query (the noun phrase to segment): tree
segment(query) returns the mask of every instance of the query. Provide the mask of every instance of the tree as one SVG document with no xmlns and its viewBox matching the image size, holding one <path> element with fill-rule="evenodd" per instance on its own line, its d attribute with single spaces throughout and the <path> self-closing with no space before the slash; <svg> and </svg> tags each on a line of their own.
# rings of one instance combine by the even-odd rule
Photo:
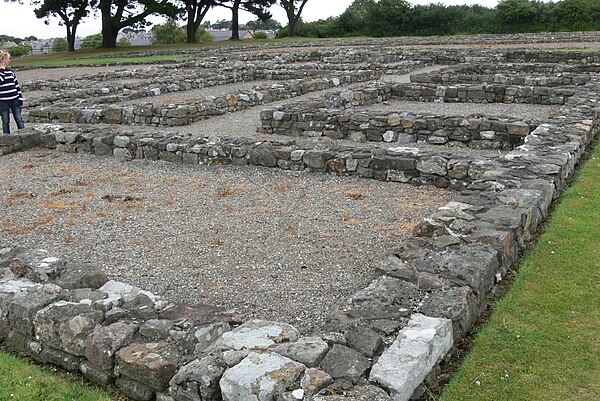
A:
<svg viewBox="0 0 600 401">
<path fill-rule="evenodd" d="M 163 24 L 159 24 L 154 26 L 151 31 L 152 33 L 152 44 L 168 44 L 181 43 L 185 42 L 186 38 L 186 34 L 182 27 L 179 27 L 176 23 L 176 19 L 170 18 Z"/>
<path fill-rule="evenodd" d="M 17 44 L 19 44 L 24 40 L 22 39 L 7 35 L 0 35 L 0 43 L 5 42 L 13 42 Z"/>
<path fill-rule="evenodd" d="M 81 20 L 89 14 L 90 8 L 95 6 L 97 0 L 48 0 L 40 1 L 34 0 L 31 4 L 38 6 L 34 11 L 37 18 L 41 19 L 46 18 L 45 23 L 49 24 L 49 16 L 58 17 L 62 20 L 59 24 L 66 26 L 66 36 L 68 51 L 75 51 L 75 44 L 76 32 Z"/>
<path fill-rule="evenodd" d="M 296 35 L 296 26 L 299 20 L 304 7 L 308 0 L 279 0 L 280 5 L 286 12 L 288 20 L 288 31 L 287 33 L 290 38 Z"/>
<path fill-rule="evenodd" d="M 68 50 L 68 44 L 66 39 L 64 38 L 55 38 L 52 44 L 52 52 L 63 52 Z"/>
<path fill-rule="evenodd" d="M 338 18 L 338 22 L 345 35 L 352 36 L 362 35 L 366 34 L 366 28 L 365 23 L 369 10 L 375 6 L 374 0 L 355 0 Z"/>
<path fill-rule="evenodd" d="M 98 9 L 100 10 L 102 22 L 102 48 L 115 48 L 118 34 L 120 30 L 126 27 L 136 27 L 149 25 L 145 18 L 151 15 L 163 15 L 169 17 L 175 17 L 180 10 L 172 3 L 168 0 L 138 0 L 134 1 L 116 0 L 99 0 Z"/>
<path fill-rule="evenodd" d="M 98 34 L 89 35 L 83 38 L 82 42 L 81 43 L 81 48 L 98 48 L 102 45 L 102 41 L 103 39 L 102 34 L 98 33 Z"/>
<path fill-rule="evenodd" d="M 377 3 L 367 4 L 367 13 L 366 18 L 367 32 L 371 35 L 379 37 L 384 37 L 397 36 L 401 35 L 405 24 L 409 20 L 408 13 L 410 10 L 410 4 L 405 0 L 380 0 Z"/>
<path fill-rule="evenodd" d="M 600 24 L 600 4 L 595 0 L 562 0 L 551 5 L 550 17 L 555 21 L 557 30 L 590 30 L 597 29 Z"/>
<path fill-rule="evenodd" d="M 271 18 L 271 14 L 266 10 L 277 0 L 213 0 L 216 5 L 230 9 L 232 12 L 232 19 L 231 23 L 232 27 L 232 33 L 231 40 L 240 40 L 239 33 L 239 10 L 240 8 L 249 12 L 257 16 L 261 20 L 265 21 Z"/>
<path fill-rule="evenodd" d="M 227 30 L 231 29 L 231 22 L 230 20 L 222 19 L 224 20 L 219 20 L 214 23 L 212 23 L 210 24 L 210 28 L 218 30 L 226 29 Z"/>
<path fill-rule="evenodd" d="M 511 27 L 514 29 L 523 31 L 528 30 L 526 26 L 533 24 L 539 15 L 538 8 L 535 0 L 501 0 L 496 7 L 496 14 L 501 23 L 506 26 Z"/>
<path fill-rule="evenodd" d="M 198 31 L 206 14 L 216 3 L 212 0 L 182 0 L 185 5 L 185 10 L 187 15 L 186 34 L 188 43 L 195 43 Z"/>
<path fill-rule="evenodd" d="M 265 21 L 258 19 L 251 21 L 245 24 L 246 28 L 252 30 L 271 30 L 275 31 L 281 29 L 282 25 L 278 21 L 271 18 Z"/>
<path fill-rule="evenodd" d="M 10 53 L 12 57 L 18 57 L 29 54 L 32 50 L 32 48 L 30 45 L 22 44 L 18 44 L 18 45 L 7 48 L 6 51 Z"/>
</svg>

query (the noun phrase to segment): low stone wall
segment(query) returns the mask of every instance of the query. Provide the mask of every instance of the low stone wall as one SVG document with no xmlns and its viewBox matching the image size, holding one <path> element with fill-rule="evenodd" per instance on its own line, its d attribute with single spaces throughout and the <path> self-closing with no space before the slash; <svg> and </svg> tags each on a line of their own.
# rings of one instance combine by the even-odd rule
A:
<svg viewBox="0 0 600 401">
<path fill-rule="evenodd" d="M 13 351 L 41 362 L 54 364 L 68 371 L 80 372 L 89 380 L 100 385 L 113 384 L 134 400 L 240 400 L 260 396 L 270 400 L 274 397 L 328 399 L 315 393 L 334 385 L 334 380 L 360 381 L 371 365 L 371 358 L 383 345 L 380 335 L 360 329 L 303 338 L 294 327 L 284 323 L 254 320 L 243 323 L 222 308 L 206 305 L 167 305 L 153 294 L 121 282 L 113 281 L 91 266 L 60 258 L 43 250 L 24 250 L 0 245 L 0 271 L 11 279 L 0 282 L 0 342 Z M 375 382 L 383 378 L 386 364 L 393 363 L 395 358 L 403 356 L 413 373 L 407 386 L 409 396 L 433 366 L 452 346 L 452 326 L 450 320 L 430 318 L 416 313 L 402 328 L 388 355 L 389 362 L 380 361 L 370 374 Z M 380 399 L 390 399 L 385 391 L 365 381 L 350 392 L 358 397 L 375 395 Z M 416 355 L 411 344 L 399 340 L 406 335 L 416 344 L 434 341 L 435 347 Z M 363 335 L 371 335 L 370 341 L 361 345 Z"/>
<path fill-rule="evenodd" d="M 33 146 L 44 146 L 66 152 L 78 153 L 83 152 L 126 159 L 146 159 L 188 164 L 231 164 L 239 166 L 250 165 L 278 168 L 297 171 L 304 170 L 342 174 L 374 179 L 461 189 L 480 177 L 487 168 L 497 163 L 492 159 L 480 157 L 458 157 L 450 154 L 421 151 L 415 148 L 405 147 L 382 148 L 375 145 L 339 146 L 324 149 L 318 143 L 310 145 L 304 144 L 299 145 L 293 140 L 285 142 L 271 141 L 258 142 L 252 138 L 204 138 L 192 139 L 159 133 L 151 135 L 141 132 L 110 131 L 85 127 L 71 127 L 65 130 L 60 126 L 39 127 L 40 132 L 15 136 L 0 137 L 0 155 L 25 150 Z"/>
<path fill-rule="evenodd" d="M 538 122 L 509 118 L 477 115 L 473 116 L 441 116 L 404 112 L 356 112 L 347 110 L 306 107 L 309 110 L 291 111 L 286 107 L 281 110 L 266 110 L 261 113 L 262 132 L 282 135 L 315 137 L 324 136 L 336 139 L 350 139 L 356 142 L 383 142 L 403 144 L 418 142 L 450 146 L 465 146 L 477 149 L 511 149 L 515 146 L 523 143 L 523 139 L 537 126 Z"/>
<path fill-rule="evenodd" d="M 186 73 L 179 72 L 168 74 L 157 71 L 148 71 L 149 76 L 156 75 L 154 78 L 141 80 L 133 83 L 120 83 L 114 79 L 110 82 L 98 82 L 95 87 L 88 84 L 72 84 L 68 82 L 44 82 L 30 83 L 29 86 L 39 86 L 39 90 L 52 90 L 51 94 L 26 99 L 26 105 L 29 109 L 55 105 L 62 107 L 69 107 L 75 103 L 79 108 L 83 105 L 93 106 L 98 104 L 130 102 L 142 98 L 177 92 L 199 89 L 242 82 L 252 82 L 260 80 L 275 80 L 274 85 L 280 84 L 279 80 L 290 81 L 322 79 L 337 79 L 343 82 L 362 82 L 366 79 L 374 79 L 377 75 L 371 70 L 352 70 L 344 71 L 314 70 L 301 68 L 295 69 L 286 67 L 279 69 L 267 69 L 247 70 L 240 67 L 234 71 L 220 70 L 211 72 L 192 70 Z M 122 79 L 127 80 L 127 74 L 123 74 Z M 66 90 L 63 85 L 70 85 Z M 52 87 L 63 88 L 59 90 Z M 27 86 L 26 91 L 31 89 Z"/>
<path fill-rule="evenodd" d="M 538 50 L 540 51 L 530 50 L 513 50 L 506 53 L 506 61 L 510 62 L 533 63 L 562 63 L 566 62 L 573 63 L 600 63 L 600 52 L 596 51 L 592 52 L 584 52 L 576 50 L 564 51 Z"/>
<path fill-rule="evenodd" d="M 479 73 L 475 71 L 469 66 L 467 67 L 458 66 L 456 67 L 448 68 L 438 72 L 419 74 L 412 74 L 410 78 L 411 82 L 416 83 L 431 83 L 448 85 L 459 84 L 500 84 L 514 86 L 552 87 L 577 86 L 589 83 L 591 79 L 590 74 L 564 72 L 553 75 L 545 73 L 520 72 L 520 68 L 516 66 L 512 69 L 502 71 L 493 73 L 484 71 Z"/>
<path fill-rule="evenodd" d="M 66 79 L 41 79 L 22 83 L 24 92 L 39 91 L 52 91 L 49 94 L 26 99 L 28 107 L 41 107 L 55 104 L 75 101 L 79 104 L 86 103 L 107 103 L 124 102 L 155 95 L 158 89 L 161 94 L 243 82 L 266 80 L 280 81 L 320 77 L 331 78 L 350 72 L 360 74 L 367 70 L 378 74 L 405 74 L 419 67 L 432 64 L 428 61 L 407 59 L 405 55 L 372 59 L 368 53 L 361 52 L 361 62 L 351 63 L 337 53 L 332 57 L 333 52 L 316 52 L 317 57 L 309 57 L 328 60 L 319 62 L 307 61 L 299 55 L 277 54 L 266 60 L 236 60 L 235 56 L 228 60 L 222 60 L 180 63 L 168 65 L 158 65 L 145 68 L 79 75 Z M 327 53 L 332 53 L 328 58 Z"/>
<path fill-rule="evenodd" d="M 519 86 L 499 84 L 481 84 L 469 85 L 465 84 L 449 85 L 443 85 L 411 83 L 407 84 L 392 84 L 392 98 L 406 100 L 432 102 L 493 103 L 521 103 L 551 105 L 562 105 L 568 103 L 570 98 L 576 94 L 579 89 L 575 87 L 564 87 L 558 88 L 535 86 Z"/>
<path fill-rule="evenodd" d="M 57 106 L 33 108 L 27 109 L 23 114 L 26 121 L 37 123 L 76 123 L 97 124 L 101 123 L 116 124 L 141 124 L 171 126 L 187 125 L 214 115 L 219 115 L 240 110 L 275 101 L 287 99 L 311 92 L 333 88 L 349 84 L 373 79 L 373 71 L 355 72 L 327 78 L 310 78 L 279 83 L 267 86 L 261 85 L 246 93 L 232 94 L 215 97 L 207 97 L 199 100 L 176 104 L 156 104 L 152 103 L 103 106 L 98 105 L 90 107 L 61 107 Z M 156 86 L 151 93 L 158 95 L 169 91 L 169 87 Z"/>
</svg>

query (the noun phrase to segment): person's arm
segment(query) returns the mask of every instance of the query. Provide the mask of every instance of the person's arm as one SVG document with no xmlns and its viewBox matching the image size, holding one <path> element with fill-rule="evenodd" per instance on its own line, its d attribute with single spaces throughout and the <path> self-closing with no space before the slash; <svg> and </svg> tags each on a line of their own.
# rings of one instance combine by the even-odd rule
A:
<svg viewBox="0 0 600 401">
<path fill-rule="evenodd" d="M 5 74 L 6 70 L 3 68 L 1 69 L 0 70 L 0 84 L 4 83 L 5 79 Z"/>
<path fill-rule="evenodd" d="M 18 93 L 18 98 L 19 106 L 21 106 L 23 105 L 23 101 L 22 92 L 19 84 L 15 73 L 13 72 L 15 87 Z"/>
</svg>

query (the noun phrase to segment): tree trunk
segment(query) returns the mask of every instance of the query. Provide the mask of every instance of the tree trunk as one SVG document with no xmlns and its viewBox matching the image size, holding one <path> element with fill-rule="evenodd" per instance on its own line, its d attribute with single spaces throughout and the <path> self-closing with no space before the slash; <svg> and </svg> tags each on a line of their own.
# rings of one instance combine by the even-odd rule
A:
<svg viewBox="0 0 600 401">
<path fill-rule="evenodd" d="M 196 37 L 197 29 L 198 29 L 195 24 L 193 19 L 193 15 L 191 18 L 188 13 L 188 18 L 186 26 L 187 43 L 196 43 Z"/>
<path fill-rule="evenodd" d="M 192 2 L 190 1 L 186 1 L 186 8 L 187 18 L 186 29 L 187 43 L 196 43 L 196 36 L 197 28 L 195 28 L 196 17 L 196 13 L 199 6 L 197 1 Z"/>
<path fill-rule="evenodd" d="M 112 18 L 110 6 L 112 2 L 108 1 L 106 2 L 101 2 L 99 7 L 101 12 L 102 28 L 101 32 L 102 34 L 102 48 L 116 48 L 117 35 L 119 30 L 115 25 Z"/>
<path fill-rule="evenodd" d="M 102 41 L 102 48 L 116 48 L 117 37 L 118 35 L 118 31 L 114 26 L 112 23 L 111 25 L 107 26 L 103 26 L 102 31 L 103 40 Z"/>
<path fill-rule="evenodd" d="M 232 6 L 232 35 L 230 39 L 233 40 L 240 40 L 239 33 L 239 9 L 240 1 L 242 0 L 235 0 Z"/>
<path fill-rule="evenodd" d="M 194 1 L 195 4 L 193 5 L 186 3 L 186 9 L 188 17 L 186 26 L 187 42 L 190 43 L 196 43 L 197 41 L 196 36 L 199 28 L 207 13 L 213 5 L 208 1 L 204 0 Z"/>
<path fill-rule="evenodd" d="M 74 52 L 75 50 L 75 45 L 76 31 L 77 27 L 75 24 L 73 27 L 67 26 L 67 35 L 68 51 L 70 52 Z"/>
<path fill-rule="evenodd" d="M 294 0 L 289 1 L 282 1 L 282 5 L 285 9 L 288 20 L 288 32 L 287 36 L 292 37 L 296 36 L 296 30 L 297 24 L 300 19 L 300 17 L 307 0 L 303 0 L 299 7 L 297 11 L 295 7 Z"/>
<path fill-rule="evenodd" d="M 290 18 L 288 21 L 288 37 L 295 37 L 296 35 L 296 27 L 298 20 L 299 19 L 294 18 Z"/>
</svg>

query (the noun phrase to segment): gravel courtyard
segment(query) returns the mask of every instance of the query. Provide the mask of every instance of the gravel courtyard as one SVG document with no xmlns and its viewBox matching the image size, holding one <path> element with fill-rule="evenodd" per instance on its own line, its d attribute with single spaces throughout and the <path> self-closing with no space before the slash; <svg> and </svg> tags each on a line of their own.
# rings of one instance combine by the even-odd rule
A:
<svg viewBox="0 0 600 401">
<path fill-rule="evenodd" d="M 189 166 L 143 161 L 122 162 L 116 159 L 39 150 L 3 156 L 0 160 L 0 243 L 9 242 L 28 247 L 39 247 L 102 266 L 111 278 L 132 283 L 172 301 L 203 302 L 234 308 L 245 318 L 254 317 L 291 322 L 306 334 L 321 326 L 332 307 L 342 307 L 351 294 L 367 285 L 374 276 L 375 262 L 391 250 L 410 230 L 417 221 L 451 199 L 451 193 L 440 189 L 319 174 L 256 168 L 240 168 L 224 166 Z"/>
</svg>

